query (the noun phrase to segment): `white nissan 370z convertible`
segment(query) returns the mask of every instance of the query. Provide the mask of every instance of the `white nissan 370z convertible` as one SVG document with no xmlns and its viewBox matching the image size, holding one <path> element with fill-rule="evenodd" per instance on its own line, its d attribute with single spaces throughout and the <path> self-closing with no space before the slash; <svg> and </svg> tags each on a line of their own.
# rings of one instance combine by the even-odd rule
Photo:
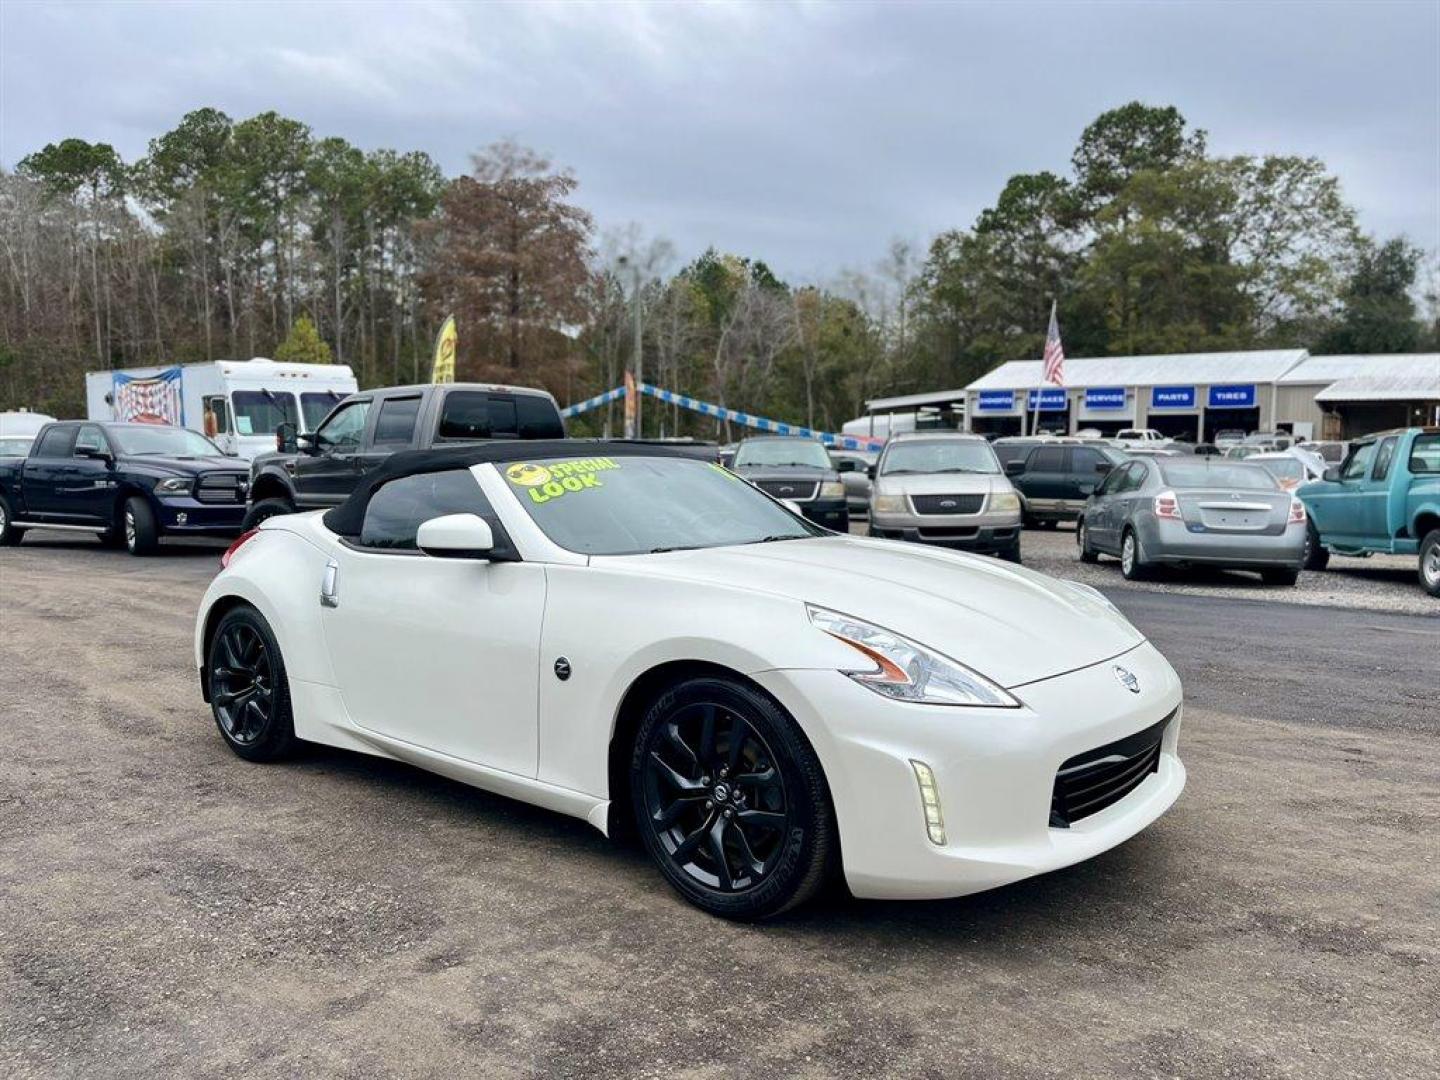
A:
<svg viewBox="0 0 1440 1080">
<path fill-rule="evenodd" d="M 502 442 L 396 454 L 334 510 L 271 518 L 232 545 L 198 612 L 194 650 L 204 695 L 230 748 L 251 762 L 280 758 L 300 739 L 394 759 L 584 819 L 606 832 L 636 832 L 667 881 L 687 900 L 717 915 L 754 920 L 805 901 L 834 868 L 858 897 L 939 898 L 972 893 L 1084 860 L 1131 838 L 1174 803 L 1186 779 L 1176 751 L 1183 693 L 1163 656 L 1096 590 L 988 558 L 827 532 L 719 466 L 663 444 L 568 440 Z"/>
</svg>

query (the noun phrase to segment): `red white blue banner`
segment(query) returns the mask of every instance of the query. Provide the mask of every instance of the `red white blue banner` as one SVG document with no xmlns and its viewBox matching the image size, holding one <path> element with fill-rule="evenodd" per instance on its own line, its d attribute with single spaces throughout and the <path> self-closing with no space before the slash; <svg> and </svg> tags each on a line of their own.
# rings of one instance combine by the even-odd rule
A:
<svg viewBox="0 0 1440 1080">
<path fill-rule="evenodd" d="M 124 422 L 141 422 L 179 426 L 184 424 L 183 404 L 181 394 L 182 370 L 177 366 L 148 377 L 138 378 L 118 372 L 113 375 L 112 394 L 115 419 Z"/>
</svg>

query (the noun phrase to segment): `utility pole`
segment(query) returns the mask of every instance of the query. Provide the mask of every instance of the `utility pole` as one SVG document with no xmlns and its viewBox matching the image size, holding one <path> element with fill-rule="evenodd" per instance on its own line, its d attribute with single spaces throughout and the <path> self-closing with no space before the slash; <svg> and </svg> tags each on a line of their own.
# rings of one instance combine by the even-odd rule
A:
<svg viewBox="0 0 1440 1080">
<path fill-rule="evenodd" d="M 636 387 L 636 399 L 634 403 L 635 436 L 643 438 L 643 394 L 639 388 L 643 381 L 643 349 L 641 295 L 641 272 L 638 263 L 633 263 L 626 255 L 621 255 L 617 261 L 618 265 L 629 268 L 632 272 L 633 357 L 632 370 Z"/>
</svg>

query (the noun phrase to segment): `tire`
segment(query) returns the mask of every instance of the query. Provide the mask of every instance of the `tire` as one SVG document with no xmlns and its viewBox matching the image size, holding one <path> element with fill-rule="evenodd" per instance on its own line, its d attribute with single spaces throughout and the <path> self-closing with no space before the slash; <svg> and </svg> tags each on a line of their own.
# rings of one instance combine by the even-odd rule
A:
<svg viewBox="0 0 1440 1080">
<path fill-rule="evenodd" d="M 1001 560 L 1013 563 L 1018 565 L 1022 563 L 1021 550 L 1021 545 L 1018 537 L 1015 542 L 1009 547 L 999 552 L 998 556 Z"/>
<path fill-rule="evenodd" d="M 1297 583 L 1301 572 L 1298 568 L 1281 568 L 1265 568 L 1261 572 L 1262 579 L 1266 585 L 1294 587 Z"/>
<path fill-rule="evenodd" d="M 271 762 L 292 753 L 296 741 L 287 677 L 281 650 L 267 621 L 253 607 L 241 606 L 232 609 L 221 618 L 207 646 L 206 675 L 213 715 L 223 740 L 236 755 L 251 762 Z"/>
<path fill-rule="evenodd" d="M 258 527 L 260 523 L 271 517 L 276 516 L 296 513 L 295 508 L 288 499 L 277 497 L 262 500 L 252 505 L 247 512 L 242 524 L 242 532 Z"/>
<path fill-rule="evenodd" d="M 1083 517 L 1077 521 L 1077 546 L 1079 550 L 1079 557 L 1081 562 L 1091 564 L 1097 563 L 1099 559 L 1098 553 L 1090 546 L 1088 532 Z"/>
<path fill-rule="evenodd" d="M 635 822 L 645 848 L 671 886 L 686 900 L 711 914 L 737 920 L 759 920 L 777 915 L 808 900 L 823 883 L 836 842 L 836 829 L 826 782 L 819 761 L 795 721 L 771 699 L 738 681 L 704 676 L 679 683 L 660 696 L 647 710 L 637 732 L 630 762 L 630 784 Z"/>
<path fill-rule="evenodd" d="M 147 556 L 155 553 L 158 547 L 159 532 L 152 509 L 143 497 L 133 496 L 124 501 L 121 511 L 121 535 L 126 550 L 133 556 Z"/>
<path fill-rule="evenodd" d="M 1316 571 L 1324 570 L 1328 564 L 1330 557 L 1330 552 L 1322 545 L 1318 531 L 1315 527 L 1313 520 L 1307 520 L 1307 534 L 1302 565 L 1304 569 Z"/>
<path fill-rule="evenodd" d="M 1421 585 L 1430 596 L 1440 598 L 1440 527 L 1427 532 L 1421 542 L 1418 561 L 1418 576 Z"/>
<path fill-rule="evenodd" d="M 1121 549 L 1121 566 L 1122 574 L 1127 581 L 1144 581 L 1149 575 L 1149 568 L 1144 559 L 1143 550 L 1138 536 L 1133 529 L 1127 528 L 1122 536 Z"/>
<path fill-rule="evenodd" d="M 0 496 L 0 546 L 14 546 L 20 543 L 26 530 L 21 528 L 16 528 L 13 523 L 14 519 L 12 509 L 4 496 Z"/>
</svg>

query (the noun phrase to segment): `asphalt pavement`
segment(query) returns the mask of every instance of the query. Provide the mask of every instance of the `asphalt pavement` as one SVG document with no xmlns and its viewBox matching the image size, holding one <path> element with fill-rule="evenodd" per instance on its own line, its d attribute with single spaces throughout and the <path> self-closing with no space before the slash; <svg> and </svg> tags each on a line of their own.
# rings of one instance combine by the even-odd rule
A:
<svg viewBox="0 0 1440 1080">
<path fill-rule="evenodd" d="M 1181 671 L 1188 694 L 1180 745 L 1191 779 L 1176 808 L 1136 839 L 1086 864 L 971 898 L 931 903 L 858 902 L 838 891 L 778 922 L 750 927 L 716 921 L 676 900 L 638 851 L 613 845 L 584 824 L 389 762 L 318 748 L 285 765 L 250 766 L 226 751 L 199 696 L 189 650 L 195 609 L 219 550 L 191 545 L 145 560 L 39 532 L 0 554 L 0 1074 L 9 1077 L 571 1076 L 1300 1077 L 1422 1076 L 1440 1073 L 1440 904 L 1440 618 L 1103 585 Z"/>
</svg>

